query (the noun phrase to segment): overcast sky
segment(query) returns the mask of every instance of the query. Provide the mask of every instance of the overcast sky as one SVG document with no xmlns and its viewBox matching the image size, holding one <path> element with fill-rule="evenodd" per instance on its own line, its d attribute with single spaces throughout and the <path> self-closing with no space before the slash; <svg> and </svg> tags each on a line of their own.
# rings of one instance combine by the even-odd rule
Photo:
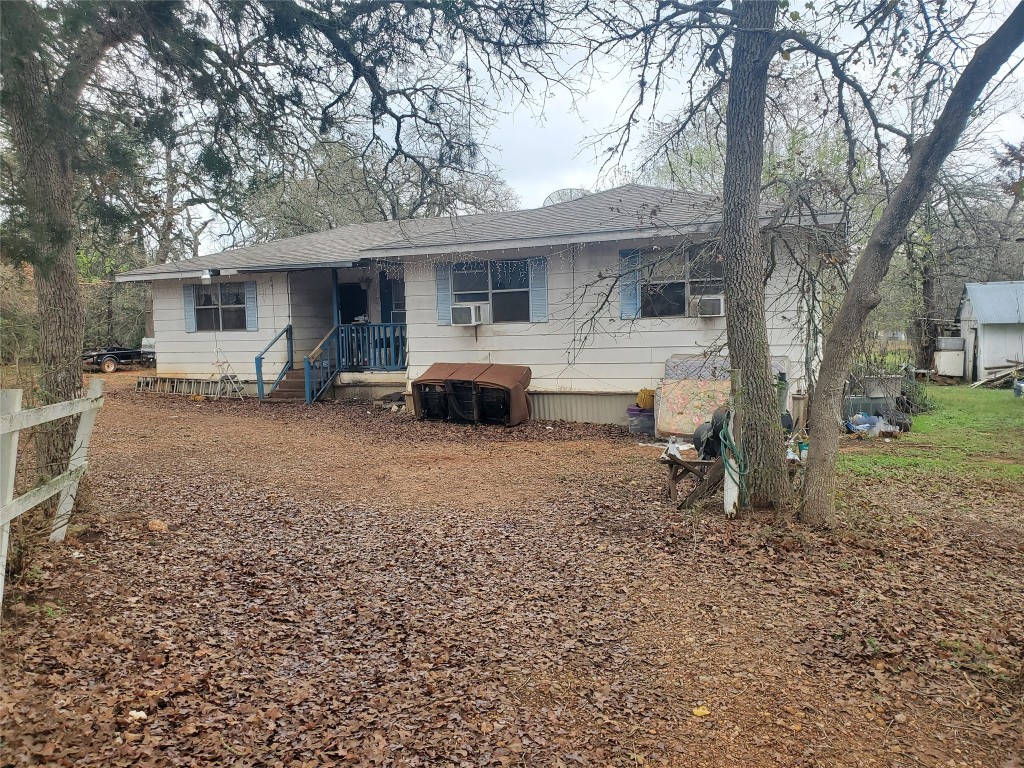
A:
<svg viewBox="0 0 1024 768">
<path fill-rule="evenodd" d="M 620 108 L 633 83 L 633 76 L 616 65 L 606 63 L 600 76 L 593 81 L 588 94 L 571 99 L 565 91 L 555 92 L 541 105 L 521 105 L 510 111 L 499 114 L 486 140 L 491 149 L 488 154 L 506 182 L 518 193 L 522 208 L 539 207 L 547 195 L 558 189 L 580 187 L 592 190 L 612 186 L 623 181 L 600 172 L 605 157 L 590 144 L 596 135 L 621 122 Z M 1024 115 L 1019 107 L 998 120 L 992 127 L 993 140 L 1000 139 L 1016 144 L 1024 142 Z M 679 107 L 683 98 L 681 94 L 663 96 L 656 111 L 659 117 L 667 117 L 674 107 Z M 1022 83 L 1011 76 L 1009 87 L 1020 92 Z M 634 144 L 643 133 L 634 133 Z"/>
<path fill-rule="evenodd" d="M 597 158 L 594 148 L 586 146 L 588 139 L 611 125 L 627 88 L 623 82 L 613 80 L 574 105 L 566 95 L 558 94 L 548 100 L 540 117 L 537 110 L 522 106 L 511 113 L 500 117 L 487 142 L 495 148 L 490 154 L 505 181 L 519 194 L 522 207 L 529 208 L 540 206 L 547 194 L 562 188 L 579 187 L 594 190 L 600 181 L 601 159 Z"/>
<path fill-rule="evenodd" d="M 539 207 L 548 194 L 562 188 L 606 188 L 614 184 L 607 169 L 603 175 L 600 169 L 605 158 L 594 143 L 595 137 L 618 123 L 619 111 L 633 83 L 632 74 L 606 60 L 599 75 L 591 80 L 589 89 L 578 85 L 587 94 L 571 96 L 564 90 L 550 91 L 542 104 L 520 105 L 499 114 L 485 142 L 492 147 L 489 158 L 498 168 L 503 179 L 519 194 L 522 208 Z"/>
</svg>

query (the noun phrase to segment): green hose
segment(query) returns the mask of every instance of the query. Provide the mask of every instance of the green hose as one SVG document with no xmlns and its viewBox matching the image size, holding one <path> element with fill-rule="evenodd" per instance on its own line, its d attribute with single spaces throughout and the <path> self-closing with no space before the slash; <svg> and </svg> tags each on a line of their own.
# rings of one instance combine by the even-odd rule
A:
<svg viewBox="0 0 1024 768">
<path fill-rule="evenodd" d="M 745 478 L 748 471 L 746 465 L 745 454 L 737 449 L 732 431 L 733 411 L 729 410 L 726 416 L 721 433 L 723 465 L 726 472 L 732 481 L 736 483 L 740 492 L 740 503 L 742 507 L 749 506 Z M 735 468 L 726 459 L 726 451 L 730 452 L 735 462 Z"/>
</svg>

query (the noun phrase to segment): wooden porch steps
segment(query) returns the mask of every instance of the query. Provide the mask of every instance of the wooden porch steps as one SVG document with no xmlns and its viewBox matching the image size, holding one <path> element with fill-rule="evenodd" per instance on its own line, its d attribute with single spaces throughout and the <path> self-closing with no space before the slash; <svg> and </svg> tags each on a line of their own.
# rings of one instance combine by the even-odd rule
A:
<svg viewBox="0 0 1024 768">
<path fill-rule="evenodd" d="M 305 377 L 303 369 L 293 369 L 286 374 L 277 387 L 262 402 L 305 402 Z"/>
</svg>

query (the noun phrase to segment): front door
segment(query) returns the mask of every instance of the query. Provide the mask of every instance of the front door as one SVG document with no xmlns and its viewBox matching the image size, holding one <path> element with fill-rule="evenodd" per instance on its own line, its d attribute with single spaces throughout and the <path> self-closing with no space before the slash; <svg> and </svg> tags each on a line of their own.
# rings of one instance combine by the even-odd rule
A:
<svg viewBox="0 0 1024 768">
<path fill-rule="evenodd" d="M 368 299 L 366 289 L 357 283 L 340 283 L 338 287 L 338 324 L 350 324 L 360 317 L 368 317 Z"/>
</svg>

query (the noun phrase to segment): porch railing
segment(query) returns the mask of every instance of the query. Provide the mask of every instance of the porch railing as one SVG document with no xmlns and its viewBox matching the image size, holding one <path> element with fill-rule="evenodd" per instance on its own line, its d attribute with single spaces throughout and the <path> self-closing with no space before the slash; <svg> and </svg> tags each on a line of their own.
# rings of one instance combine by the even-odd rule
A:
<svg viewBox="0 0 1024 768">
<path fill-rule="evenodd" d="M 335 375 L 341 370 L 339 336 L 341 326 L 336 324 L 319 343 L 304 359 L 305 383 L 305 403 L 310 404 L 317 400 L 332 383 Z"/>
<path fill-rule="evenodd" d="M 343 370 L 350 371 L 397 371 L 406 369 L 406 325 L 402 323 L 381 323 L 377 324 L 346 324 L 340 326 L 340 342 Z"/>
<path fill-rule="evenodd" d="M 262 400 L 275 390 L 287 373 L 294 368 L 294 346 L 292 325 L 288 324 L 280 331 L 274 337 L 255 358 L 255 364 L 258 398 Z M 287 349 L 287 360 L 281 371 L 269 389 L 265 390 L 263 374 L 263 360 L 268 351 L 280 340 L 283 335 L 286 339 Z"/>
<path fill-rule="evenodd" d="M 398 371 L 407 368 L 406 325 L 402 323 L 380 323 L 376 324 L 340 324 L 333 327 L 304 361 L 305 375 L 305 396 L 307 404 L 316 401 L 332 383 L 335 376 L 341 372 L 366 371 Z"/>
</svg>

